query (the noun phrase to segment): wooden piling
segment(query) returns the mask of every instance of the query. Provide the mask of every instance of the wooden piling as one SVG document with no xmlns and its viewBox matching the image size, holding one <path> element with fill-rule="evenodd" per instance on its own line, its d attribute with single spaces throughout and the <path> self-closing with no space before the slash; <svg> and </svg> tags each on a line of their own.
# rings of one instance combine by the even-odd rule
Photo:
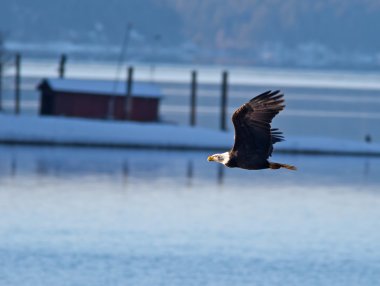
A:
<svg viewBox="0 0 380 286">
<path fill-rule="evenodd" d="M 197 84 L 197 73 L 196 71 L 192 71 L 191 82 L 191 89 L 190 108 L 190 124 L 191 126 L 195 126 L 196 124 L 196 102 Z"/>
<path fill-rule="evenodd" d="M 128 67 L 127 74 L 126 96 L 125 103 L 125 114 L 126 120 L 130 120 L 132 117 L 132 95 L 133 77 L 133 67 Z"/>
<path fill-rule="evenodd" d="M 19 114 L 20 112 L 20 93 L 21 75 L 21 56 L 20 54 L 16 54 L 15 63 L 16 72 L 15 75 L 15 114 Z"/>
<path fill-rule="evenodd" d="M 3 84 L 2 85 L 3 81 L 3 63 L 1 61 L 1 57 L 0 60 L 0 112 L 1 112 L 3 108 L 2 106 Z"/>
<path fill-rule="evenodd" d="M 226 122 L 227 116 L 227 102 L 228 82 L 228 73 L 227 71 L 223 71 L 222 77 L 221 96 L 221 108 L 220 123 L 220 127 L 222 131 L 227 131 L 227 120 Z"/>
<path fill-rule="evenodd" d="M 65 69 L 67 58 L 66 54 L 62 54 L 60 59 L 58 71 L 59 75 L 59 78 L 64 78 L 65 76 Z"/>
</svg>

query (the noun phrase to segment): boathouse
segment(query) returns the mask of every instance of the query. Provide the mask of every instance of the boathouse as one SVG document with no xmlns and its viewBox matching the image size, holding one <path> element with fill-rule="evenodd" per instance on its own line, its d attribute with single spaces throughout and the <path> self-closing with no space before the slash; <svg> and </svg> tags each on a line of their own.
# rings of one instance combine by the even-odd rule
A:
<svg viewBox="0 0 380 286">
<path fill-rule="evenodd" d="M 159 121 L 159 107 L 162 96 L 159 87 L 153 83 L 137 82 L 133 82 L 131 95 L 127 97 L 127 87 L 125 82 L 117 82 L 101 80 L 75 79 L 43 79 L 37 88 L 40 92 L 40 115 L 75 117 L 97 119 L 132 120 L 146 122 L 155 122 Z"/>
</svg>

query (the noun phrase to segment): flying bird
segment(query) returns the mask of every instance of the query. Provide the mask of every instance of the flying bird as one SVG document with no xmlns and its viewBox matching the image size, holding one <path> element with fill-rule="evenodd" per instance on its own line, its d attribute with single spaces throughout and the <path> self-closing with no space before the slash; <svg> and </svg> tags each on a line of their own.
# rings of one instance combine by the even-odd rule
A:
<svg viewBox="0 0 380 286">
<path fill-rule="evenodd" d="M 261 94 L 252 99 L 248 102 L 244 104 L 233 113 L 232 117 L 232 121 L 234 125 L 235 131 L 234 145 L 230 151 L 220 154 L 215 154 L 208 157 L 208 161 L 213 161 L 224 164 L 225 166 L 233 168 L 234 167 L 251 170 L 268 169 L 274 169 L 285 168 L 291 170 L 296 170 L 295 166 L 279 163 L 271 162 L 267 159 L 272 155 L 273 149 L 273 145 L 278 142 L 284 141 L 283 133 L 276 128 L 271 128 L 272 119 L 285 108 L 283 94 L 278 91 L 268 91 Z"/>
</svg>

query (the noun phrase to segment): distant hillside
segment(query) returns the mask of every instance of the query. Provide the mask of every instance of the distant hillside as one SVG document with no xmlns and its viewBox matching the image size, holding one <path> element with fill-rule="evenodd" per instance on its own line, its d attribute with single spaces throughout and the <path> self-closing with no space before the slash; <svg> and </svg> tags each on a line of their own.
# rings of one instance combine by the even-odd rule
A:
<svg viewBox="0 0 380 286">
<path fill-rule="evenodd" d="M 148 47 L 154 45 L 155 40 L 159 39 L 161 47 L 171 47 L 169 55 L 173 55 L 173 48 L 190 50 L 194 59 L 209 61 L 220 57 L 228 62 L 235 59 L 241 62 L 247 61 L 259 63 L 290 64 L 296 60 L 308 64 L 343 63 L 347 61 L 372 63 L 376 61 L 380 66 L 380 38 L 377 31 L 380 26 L 380 0 L 347 0 L 343 1 L 329 0 L 197 0 L 76 0 L 53 1 L 49 0 L 12 0 L 1 4 L 0 13 L 0 30 L 8 31 L 10 40 L 20 42 L 61 42 L 104 44 L 120 45 L 128 22 L 133 23 L 134 29 L 130 43 L 135 46 L 135 52 L 142 52 Z"/>
<path fill-rule="evenodd" d="M 263 42 L 273 43 L 280 42 L 289 46 L 310 42 L 321 43 L 339 50 L 355 50 L 376 51 L 380 50 L 380 38 L 377 31 L 380 27 L 380 0 L 346 0 L 342 1 L 330 0 L 248 0 L 194 0 L 190 1 L 182 0 L 165 0 L 174 6 L 184 24 L 184 33 L 195 41 L 206 45 L 224 48 L 245 49 L 260 46 Z"/>
<path fill-rule="evenodd" d="M 170 4 L 157 0 L 53 0 L 11 0 L 0 3 L 0 29 L 8 31 L 12 39 L 28 41 L 39 41 L 64 40 L 84 42 L 103 42 L 120 43 L 128 23 L 133 23 L 137 32 L 136 37 L 142 39 L 152 37 L 160 31 L 165 31 L 165 39 L 170 42 L 178 42 L 182 40 L 181 29 L 181 15 L 172 8 Z"/>
</svg>

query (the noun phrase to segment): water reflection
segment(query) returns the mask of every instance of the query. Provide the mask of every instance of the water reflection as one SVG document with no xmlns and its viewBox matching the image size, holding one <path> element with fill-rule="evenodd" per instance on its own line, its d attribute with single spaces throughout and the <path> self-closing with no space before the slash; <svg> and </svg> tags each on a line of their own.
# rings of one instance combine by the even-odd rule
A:
<svg viewBox="0 0 380 286">
<path fill-rule="evenodd" d="M 223 178 L 224 180 L 224 176 L 225 172 L 224 174 L 225 167 L 222 165 L 220 164 L 216 167 L 218 167 L 218 171 L 217 175 L 218 179 L 218 184 L 221 185 L 222 185 L 224 181 Z"/>
<path fill-rule="evenodd" d="M 374 185 L 378 184 L 380 179 L 376 172 L 380 164 L 380 158 L 358 157 L 307 156 L 294 156 L 276 155 L 273 160 L 289 162 L 298 166 L 299 172 L 290 172 L 286 170 L 274 171 L 269 170 L 255 171 L 250 171 L 235 169 L 229 169 L 219 164 L 206 162 L 207 153 L 199 152 L 169 152 L 146 150 L 93 149 L 79 148 L 47 148 L 25 147 L 4 147 L 0 148 L 1 161 L 0 166 L 0 178 L 9 180 L 13 177 L 27 177 L 31 179 L 84 177 L 98 180 L 108 178 L 117 178 L 121 185 L 125 186 L 129 183 L 142 181 L 153 184 L 157 181 L 170 182 L 174 184 L 182 184 L 191 188 L 199 184 L 206 184 L 214 187 L 238 183 L 244 185 L 252 181 L 256 184 L 272 185 L 279 181 L 283 184 L 296 182 L 301 185 L 326 184 L 356 185 L 361 184 Z"/>
<path fill-rule="evenodd" d="M 122 171 L 123 181 L 123 185 L 126 186 L 128 182 L 129 167 L 128 162 L 126 159 L 122 164 Z"/>
<path fill-rule="evenodd" d="M 192 160 L 190 160 L 188 161 L 187 170 L 187 175 L 188 181 L 187 185 L 190 187 L 192 186 L 192 182 L 194 174 L 194 166 Z"/>
<path fill-rule="evenodd" d="M 14 177 L 16 174 L 17 166 L 17 162 L 15 158 L 16 157 L 12 157 L 11 161 L 11 165 L 10 170 L 11 168 L 11 172 L 10 172 L 12 177 Z"/>
</svg>

